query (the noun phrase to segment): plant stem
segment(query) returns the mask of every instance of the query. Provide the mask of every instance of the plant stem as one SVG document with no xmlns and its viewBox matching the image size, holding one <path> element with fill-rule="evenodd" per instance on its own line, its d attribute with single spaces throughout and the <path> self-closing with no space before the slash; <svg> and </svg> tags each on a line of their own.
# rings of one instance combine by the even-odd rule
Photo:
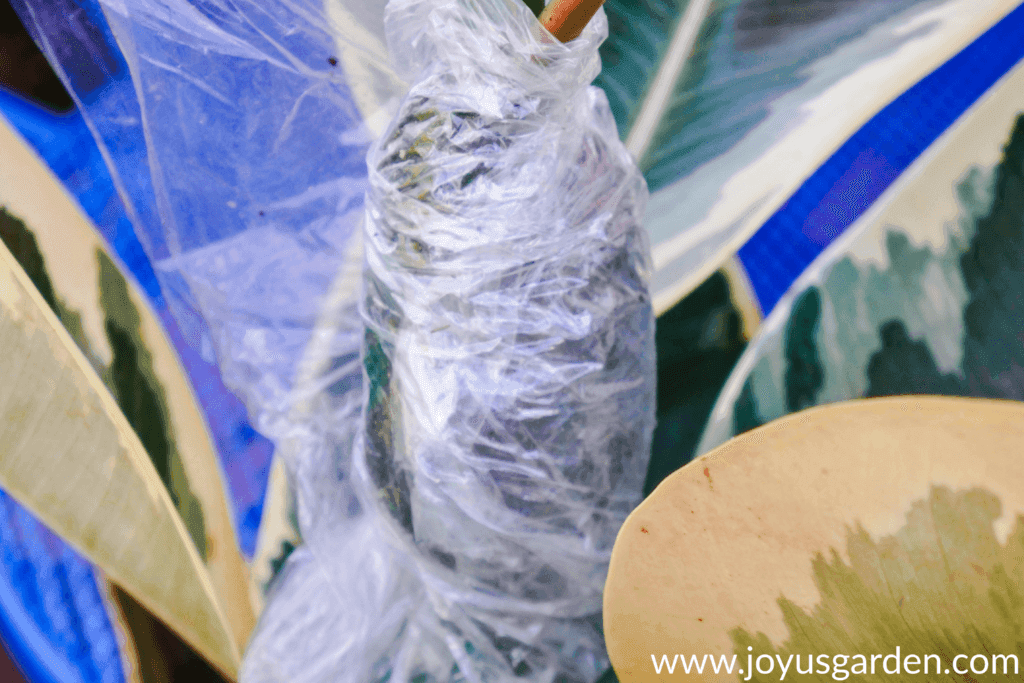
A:
<svg viewBox="0 0 1024 683">
<path fill-rule="evenodd" d="M 578 37 L 597 11 L 603 4 L 605 0 L 554 0 L 540 13 L 539 20 L 546 29 L 562 42 L 568 42 Z"/>
</svg>

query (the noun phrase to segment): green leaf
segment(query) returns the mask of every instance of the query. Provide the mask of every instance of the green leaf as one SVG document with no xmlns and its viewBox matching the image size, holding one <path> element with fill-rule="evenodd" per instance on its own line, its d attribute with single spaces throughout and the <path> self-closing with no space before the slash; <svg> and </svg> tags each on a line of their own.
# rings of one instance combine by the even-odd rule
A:
<svg viewBox="0 0 1024 683">
<path fill-rule="evenodd" d="M 810 67 L 852 43 L 863 41 L 875 48 L 837 66 L 835 76 L 843 76 L 897 48 L 912 36 L 895 36 L 891 31 L 868 36 L 869 30 L 916 6 L 938 4 L 919 0 L 694 0 L 685 3 L 673 0 L 608 0 L 604 6 L 609 19 L 609 37 L 601 49 L 603 70 L 596 83 L 605 90 L 624 140 L 634 133 L 640 111 L 654 96 L 658 78 L 670 80 L 669 98 L 659 103 L 646 138 L 632 149 L 642 163 L 653 191 L 657 190 L 731 148 L 771 113 L 773 103 L 810 81 Z M 671 50 L 673 40 L 686 39 L 679 50 Z M 794 105 L 809 98 L 801 94 Z"/>
<path fill-rule="evenodd" d="M 25 473 L 9 458 L 0 467 L 0 478 L 6 490 L 226 673 L 233 673 L 255 618 L 250 598 L 249 574 L 235 540 L 220 467 L 199 408 L 169 340 L 136 285 L 124 277 L 96 231 L 44 164 L 0 117 L 0 310 L 8 367 L 0 376 L 19 376 L 17 405 L 0 396 L 1 430 L 15 430 L 0 440 L 0 453 L 32 465 Z M 16 419 L 25 410 L 41 417 L 36 423 Z M 118 500 L 130 501 L 123 506 L 110 508 Z"/>
<path fill-rule="evenodd" d="M 659 313 L 681 299 L 732 254 L 822 162 L 874 114 L 945 61 L 1015 6 L 1015 2 L 988 0 L 968 11 L 962 0 L 607 0 L 604 6 L 609 22 L 609 37 L 600 50 L 604 68 L 595 83 L 604 90 L 623 140 L 643 171 L 653 194 L 646 218 L 655 257 L 655 303 Z"/>
</svg>

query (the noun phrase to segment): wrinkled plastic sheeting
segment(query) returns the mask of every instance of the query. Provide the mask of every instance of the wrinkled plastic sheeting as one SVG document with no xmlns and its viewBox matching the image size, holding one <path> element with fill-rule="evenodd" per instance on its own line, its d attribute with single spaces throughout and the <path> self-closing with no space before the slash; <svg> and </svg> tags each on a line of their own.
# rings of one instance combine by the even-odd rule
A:
<svg viewBox="0 0 1024 683">
<path fill-rule="evenodd" d="M 65 81 L 99 144 L 137 234 L 155 268 L 167 301 L 188 342 L 209 361 L 218 361 L 226 384 L 246 402 L 256 428 L 277 441 L 293 427 L 287 416 L 295 405 L 294 381 L 332 282 L 357 240 L 366 185 L 365 152 L 376 135 L 371 121 L 385 117 L 404 87 L 387 66 L 382 34 L 383 0 L 292 0 L 264 3 L 217 0 L 14 0 L 17 9 Z"/>
<path fill-rule="evenodd" d="M 219 365 L 226 384 L 245 401 L 255 427 L 274 440 L 278 456 L 285 459 L 304 545 L 294 555 L 289 577 L 312 567 L 312 578 L 346 573 L 357 596 L 386 573 L 387 561 L 371 548 L 362 551 L 363 565 L 344 566 L 353 549 L 378 536 L 366 525 L 348 478 L 353 436 L 362 407 L 361 322 L 355 307 L 362 258 L 361 227 L 366 179 L 365 154 L 407 87 L 388 68 L 383 32 L 383 0 L 255 2 L 160 0 L 12 0 L 18 12 L 71 93 L 96 140 L 133 227 L 154 266 L 166 301 L 189 344 Z M 332 583 L 333 589 L 276 599 L 266 617 L 271 619 L 283 608 L 327 610 L 317 623 L 341 634 L 362 632 L 350 619 L 376 619 L 375 614 L 350 612 L 351 593 L 340 603 L 331 601 L 347 584 Z M 318 680 L 315 665 L 272 678 L 281 668 L 271 664 L 261 670 L 274 681 Z M 282 635 L 264 648 L 255 639 L 255 661 L 284 645 L 292 656 L 303 651 Z M 296 633 L 297 641 L 313 647 L 326 633 L 314 628 Z M 413 594 L 398 583 L 395 595 Z M 281 580 L 285 594 L 295 583 Z"/>
<path fill-rule="evenodd" d="M 599 12 L 582 37 L 567 46 L 552 40 L 522 3 L 506 0 L 392 0 L 385 13 L 388 41 L 400 75 L 414 84 L 392 123 L 368 156 L 371 184 L 366 211 L 366 290 L 360 305 L 366 323 L 364 432 L 347 432 L 334 450 L 332 472 L 350 471 L 352 476 L 329 487 L 338 500 L 311 515 L 336 531 L 307 541 L 290 558 L 276 583 L 243 667 L 242 683 L 361 681 L 595 681 L 608 667 L 601 630 L 601 596 L 615 534 L 641 495 L 653 426 L 654 386 L 653 312 L 647 285 L 651 269 L 648 239 L 641 225 L 647 187 L 619 139 L 603 92 L 588 85 L 600 70 L 597 48 L 607 33 L 606 18 Z M 323 481 L 311 471 L 306 482 Z"/>
<path fill-rule="evenodd" d="M 276 580 L 242 666 L 244 683 L 353 681 L 593 681 L 607 667 L 600 626 L 600 590 L 615 519 L 589 554 L 586 575 L 570 602 L 546 599 L 511 600 L 501 593 L 488 605 L 480 603 L 478 586 L 453 598 L 449 577 L 391 527 L 376 505 L 377 493 L 353 457 L 360 449 L 364 379 L 359 350 L 364 338 L 351 270 L 360 253 L 367 151 L 392 117 L 407 86 L 385 63 L 382 0 L 301 0 L 266 3 L 211 0 L 13 0 L 72 93 L 98 141 L 134 227 L 157 271 L 166 298 L 189 342 L 220 364 L 226 383 L 244 398 L 258 430 L 273 438 L 289 469 L 303 541 Z M 620 172 L 622 152 L 602 95 L 585 86 L 599 69 L 596 50 L 607 28 L 601 11 L 562 65 L 569 74 L 575 58 L 577 95 L 610 154 L 590 159 Z M 513 0 L 472 0 L 432 5 L 469 13 L 486 10 L 485 32 L 466 35 L 476 50 L 496 44 L 558 52 L 557 44 L 539 45 L 538 22 Z M 406 30 L 418 26 L 444 31 L 443 14 L 422 14 L 433 4 L 401 0 L 394 5 L 390 48 L 397 55 L 409 55 L 404 74 L 437 56 L 426 37 Z M 619 477 L 608 514 L 620 517 L 639 498 L 647 451 L 641 452 Z M 582 206 L 592 200 L 581 177 L 575 198 Z M 616 221 L 595 221 L 591 228 L 614 233 Z M 557 559 L 560 549 L 548 546 L 541 555 Z M 650 423 L 635 426 L 649 442 Z M 634 196 L 637 223 L 643 202 Z M 645 359 L 653 376 L 652 347 Z M 635 245 L 646 251 L 645 235 Z"/>
</svg>

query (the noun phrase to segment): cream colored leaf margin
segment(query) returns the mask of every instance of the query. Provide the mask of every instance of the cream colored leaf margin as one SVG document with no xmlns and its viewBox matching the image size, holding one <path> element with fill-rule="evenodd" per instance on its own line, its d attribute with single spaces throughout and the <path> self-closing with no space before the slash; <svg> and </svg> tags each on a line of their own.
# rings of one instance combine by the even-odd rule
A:
<svg viewBox="0 0 1024 683">
<path fill-rule="evenodd" d="M 168 416 L 189 481 L 202 505 L 207 534 L 208 564 L 204 565 L 142 445 L 98 376 L 5 247 L 0 258 L 0 416 L 0 485 L 176 631 L 227 675 L 235 676 L 242 650 L 255 621 L 247 568 L 239 553 L 223 491 L 223 481 L 204 422 L 176 356 L 144 298 L 129 284 L 155 371 L 167 394 Z M 83 313 L 83 327 L 90 340 L 103 339 L 90 313 L 98 309 L 97 268 L 82 265 L 104 247 L 92 226 L 26 144 L 0 118 L 0 204 L 28 223 L 39 242 L 58 293 Z"/>
<path fill-rule="evenodd" d="M 659 315 L 674 306 L 732 257 L 781 206 L 842 144 L 880 110 L 966 47 L 1017 6 L 1018 0 L 948 0 L 912 17 L 898 32 L 913 37 L 893 53 L 883 55 L 836 82 L 816 98 L 799 106 L 799 122 L 747 165 L 736 168 L 722 185 L 711 189 L 718 195 L 711 209 L 703 217 L 695 218 L 690 207 L 695 189 L 684 178 L 653 193 L 647 212 L 646 224 L 651 231 L 655 274 L 652 292 L 655 311 Z M 723 163 L 719 157 L 695 172 L 694 177 L 709 172 Z M 845 49 L 863 49 L 863 42 Z"/>
<path fill-rule="evenodd" d="M 238 666 L 238 650 L 229 633 L 210 579 L 144 449 L 103 384 L 5 246 L 0 246 L 0 374 L 6 380 L 0 388 L 0 485 L 182 635 L 221 669 L 233 676 Z"/>
</svg>

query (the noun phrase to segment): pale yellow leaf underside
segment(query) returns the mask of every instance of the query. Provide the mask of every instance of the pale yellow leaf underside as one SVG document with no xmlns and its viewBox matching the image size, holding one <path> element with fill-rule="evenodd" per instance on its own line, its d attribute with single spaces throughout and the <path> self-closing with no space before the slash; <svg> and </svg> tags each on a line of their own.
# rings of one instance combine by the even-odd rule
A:
<svg viewBox="0 0 1024 683">
<path fill-rule="evenodd" d="M 778 602 L 781 595 L 803 610 L 812 611 L 823 600 L 811 568 L 815 557 L 835 550 L 847 561 L 849 530 L 861 529 L 874 539 L 898 533 L 915 503 L 928 499 L 932 487 L 945 487 L 957 493 L 979 488 L 994 494 L 1003 507 L 996 527 L 1007 529 L 1024 511 L 1024 463 L 1019 455 L 1024 436 L 1024 404 L 1018 402 L 927 396 L 903 396 L 862 400 L 817 407 L 792 414 L 734 438 L 671 475 L 629 516 L 616 539 L 604 595 L 604 624 L 610 658 L 622 683 L 671 680 L 675 677 L 656 672 L 650 655 L 662 653 L 716 657 L 735 653 L 734 628 L 764 634 L 775 644 L 786 640 L 788 627 Z M 681 681 L 737 681 L 737 674 L 715 673 L 710 665 L 702 674 L 675 672 Z M 908 646 L 911 627 L 894 628 L 885 647 Z M 839 654 L 846 643 L 822 639 L 818 653 Z M 911 582 L 923 569 L 906 564 L 904 578 Z M 937 603 L 924 610 L 938 614 L 948 607 Z M 878 610 L 865 602 L 861 610 Z"/>
</svg>

